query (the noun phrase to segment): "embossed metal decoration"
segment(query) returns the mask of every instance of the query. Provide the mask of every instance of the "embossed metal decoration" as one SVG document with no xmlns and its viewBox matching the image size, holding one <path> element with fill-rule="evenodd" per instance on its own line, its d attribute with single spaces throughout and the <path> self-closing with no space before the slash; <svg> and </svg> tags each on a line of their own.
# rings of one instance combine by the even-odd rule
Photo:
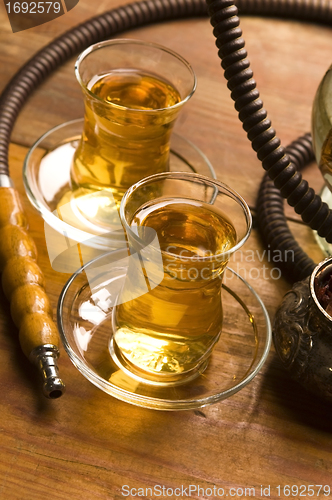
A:
<svg viewBox="0 0 332 500">
<path fill-rule="evenodd" d="M 315 290 L 315 286 L 321 286 L 332 274 L 332 258 L 328 258 L 319 264 L 308 278 L 294 284 L 293 288 L 286 294 L 276 313 L 273 328 L 273 340 L 277 354 L 290 375 L 308 390 L 325 399 L 332 402 L 332 317 L 328 314 L 320 303 Z"/>
</svg>

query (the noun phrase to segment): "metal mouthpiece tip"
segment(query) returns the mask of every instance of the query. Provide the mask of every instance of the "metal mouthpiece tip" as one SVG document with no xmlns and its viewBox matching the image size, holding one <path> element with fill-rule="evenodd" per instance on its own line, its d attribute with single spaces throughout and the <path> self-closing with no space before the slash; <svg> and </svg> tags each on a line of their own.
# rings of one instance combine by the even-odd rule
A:
<svg viewBox="0 0 332 500">
<path fill-rule="evenodd" d="M 43 393 L 47 398 L 52 399 L 56 399 L 62 396 L 65 391 L 65 385 L 63 381 L 59 378 L 57 377 L 54 377 L 50 378 L 44 383 L 43 388 Z"/>
<path fill-rule="evenodd" d="M 59 372 L 57 363 L 57 359 L 59 356 L 59 351 L 57 347 L 51 344 L 46 344 L 38 347 L 33 350 L 30 355 L 30 359 L 36 366 L 42 378 L 43 385 L 42 386 L 44 396 L 50 399 L 58 399 L 65 391 L 65 385 L 59 376 Z"/>
</svg>

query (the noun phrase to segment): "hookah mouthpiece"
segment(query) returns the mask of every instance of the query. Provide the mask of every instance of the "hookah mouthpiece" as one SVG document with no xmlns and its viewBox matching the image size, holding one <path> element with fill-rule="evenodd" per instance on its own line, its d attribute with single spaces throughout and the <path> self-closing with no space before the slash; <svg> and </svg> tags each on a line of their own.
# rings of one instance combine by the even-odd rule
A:
<svg viewBox="0 0 332 500">
<path fill-rule="evenodd" d="M 45 281 L 43 274 L 37 263 L 37 247 L 28 233 L 28 223 L 20 199 L 19 194 L 12 186 L 12 182 L 8 175 L 0 173 L 0 267 L 2 288 L 6 297 L 10 303 L 10 310 L 13 321 L 19 332 L 19 342 L 26 357 L 36 364 L 42 376 L 43 382 L 43 391 L 45 396 L 54 399 L 62 395 L 64 391 L 64 385 L 58 374 L 57 360 L 59 353 L 57 346 L 59 342 L 58 330 L 52 318 L 53 313 L 52 308 L 44 287 Z"/>
</svg>

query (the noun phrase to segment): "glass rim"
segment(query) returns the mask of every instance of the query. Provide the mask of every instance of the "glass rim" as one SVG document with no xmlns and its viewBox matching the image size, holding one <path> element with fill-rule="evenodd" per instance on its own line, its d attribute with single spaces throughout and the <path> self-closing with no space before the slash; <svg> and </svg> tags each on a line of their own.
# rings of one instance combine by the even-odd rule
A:
<svg viewBox="0 0 332 500">
<path fill-rule="evenodd" d="M 127 235 L 131 237 L 135 242 L 141 245 L 146 246 L 142 239 L 132 229 L 127 222 L 125 214 L 125 206 L 127 201 L 134 191 L 146 184 L 172 177 L 184 180 L 196 180 L 207 184 L 213 187 L 218 187 L 222 189 L 224 193 L 238 203 L 242 208 L 247 224 L 247 230 L 244 236 L 231 248 L 227 251 L 210 255 L 204 256 L 182 257 L 177 254 L 163 250 L 159 250 L 162 255 L 180 259 L 186 259 L 187 262 L 206 262 L 219 260 L 221 256 L 224 258 L 221 262 L 227 257 L 231 255 L 244 245 L 250 234 L 252 227 L 252 217 L 250 209 L 243 197 L 232 188 L 216 179 L 210 179 L 203 175 L 190 172 L 162 172 L 144 178 L 139 181 L 130 187 L 123 196 L 120 205 L 119 213 L 121 222 Z"/>
<path fill-rule="evenodd" d="M 139 39 L 119 38 L 95 43 L 86 48 L 77 58 L 75 64 L 75 75 L 78 82 L 85 93 L 90 97 L 108 107 L 121 110 L 128 110 L 140 113 L 149 113 L 151 114 L 176 109 L 181 106 L 189 100 L 195 92 L 197 85 L 197 77 L 190 63 L 184 58 L 176 52 L 160 44 Z M 106 101 L 92 92 L 83 81 L 80 74 L 80 65 L 89 54 L 106 46 L 119 45 L 124 45 L 129 44 L 147 46 L 163 51 L 173 56 L 181 62 L 189 71 L 193 79 L 193 83 L 190 91 L 180 102 L 168 107 L 153 109 L 141 109 L 133 108 Z"/>
</svg>

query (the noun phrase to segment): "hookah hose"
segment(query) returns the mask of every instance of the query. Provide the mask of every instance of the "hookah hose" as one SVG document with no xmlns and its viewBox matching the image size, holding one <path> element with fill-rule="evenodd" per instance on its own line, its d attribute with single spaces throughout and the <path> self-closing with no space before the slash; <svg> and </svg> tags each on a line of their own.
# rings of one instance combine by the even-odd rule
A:
<svg viewBox="0 0 332 500">
<path fill-rule="evenodd" d="M 0 222 L 0 267 L 4 292 L 11 304 L 11 313 L 19 332 L 20 343 L 24 353 L 38 368 L 44 382 L 43 389 L 45 396 L 53 398 L 60 397 L 64 390 L 64 384 L 58 375 L 57 360 L 58 354 L 58 333 L 52 319 L 50 306 L 44 287 L 43 275 L 37 264 L 37 256 L 35 244 L 28 234 L 27 224 L 17 191 L 13 187 L 9 174 L 8 151 L 11 133 L 18 114 L 31 93 L 60 65 L 89 46 L 126 30 L 152 23 L 175 19 L 202 16 L 209 14 L 225 77 L 241 121 L 253 148 L 267 173 L 260 191 L 258 209 L 263 214 L 259 219 L 260 227 L 266 235 L 271 246 L 276 243 L 281 250 L 294 249 L 297 259 L 291 263 L 294 278 L 301 279 L 303 274 L 308 275 L 314 264 L 296 243 L 289 230 L 283 214 L 282 197 L 286 198 L 288 202 L 309 226 L 332 243 L 332 213 L 302 178 L 298 169 L 312 158 L 310 138 L 300 139 L 286 150 L 281 145 L 268 119 L 259 96 L 244 46 L 237 8 L 231 0 L 144 0 L 113 9 L 89 20 L 66 32 L 37 53 L 16 73 L 4 90 L 0 98 L 0 201 L 1 205 Z M 242 14 L 271 15 L 329 24 L 332 20 L 332 6 L 321 0 L 238 0 L 237 4 Z"/>
<path fill-rule="evenodd" d="M 284 212 L 284 201 L 279 189 L 275 185 L 266 172 L 261 183 L 258 195 L 256 207 L 257 211 L 257 223 L 262 237 L 266 246 L 273 251 L 284 257 L 283 261 L 277 263 L 289 281 L 300 281 L 310 275 L 316 266 L 316 264 L 302 249 L 296 241 L 288 226 Z M 315 159 L 312 147 L 311 135 L 308 133 L 296 140 L 286 147 L 286 152 L 294 165 L 298 171 Z M 287 254 L 292 255 L 288 261 Z"/>
<path fill-rule="evenodd" d="M 239 25 L 238 10 L 231 0 L 206 0 L 211 21 L 225 77 L 240 120 L 253 148 L 267 173 L 264 178 L 260 188 L 257 203 L 258 224 L 265 241 L 273 250 L 279 250 L 285 258 L 287 251 L 292 250 L 292 257 L 291 261 L 284 260 L 282 267 L 287 271 L 287 277 L 296 280 L 301 280 L 309 275 L 315 266 L 314 262 L 302 250 L 294 239 L 285 220 L 282 198 L 286 198 L 289 205 L 293 207 L 296 213 L 300 214 L 303 221 L 307 224 L 329 243 L 332 243 L 332 212 L 302 177 L 299 169 L 314 159 L 309 134 L 298 139 L 286 149 L 282 147 L 263 106 L 253 76 Z M 274 14 L 296 16 L 305 20 L 322 20 L 321 15 L 325 17 L 324 22 L 330 23 L 332 18 L 332 5 L 306 1 L 288 1 L 279 8 L 277 2 L 273 2 L 271 10 L 267 9 L 268 1 L 262 10 Z M 256 13 L 262 8 L 261 1 L 247 2 Z"/>
</svg>

